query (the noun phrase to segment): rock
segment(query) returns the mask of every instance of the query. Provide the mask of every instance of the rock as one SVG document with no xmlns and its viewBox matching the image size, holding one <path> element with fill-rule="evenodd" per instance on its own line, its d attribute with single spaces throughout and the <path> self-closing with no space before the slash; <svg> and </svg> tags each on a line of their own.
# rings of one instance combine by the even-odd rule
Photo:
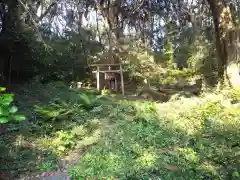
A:
<svg viewBox="0 0 240 180">
<path fill-rule="evenodd" d="M 143 99 L 155 100 L 153 101 L 167 102 L 170 98 L 167 94 L 159 92 L 156 91 L 150 88 L 146 88 L 142 89 L 138 95 L 139 96 L 145 98 Z"/>
<path fill-rule="evenodd" d="M 39 176 L 41 177 L 38 177 L 38 180 L 70 180 L 70 178 L 67 173 L 68 172 L 53 172 L 49 173 L 44 173 Z"/>
<path fill-rule="evenodd" d="M 43 177 L 43 179 L 41 180 L 70 180 L 70 177 L 66 175 L 57 175 L 53 176 Z"/>
</svg>

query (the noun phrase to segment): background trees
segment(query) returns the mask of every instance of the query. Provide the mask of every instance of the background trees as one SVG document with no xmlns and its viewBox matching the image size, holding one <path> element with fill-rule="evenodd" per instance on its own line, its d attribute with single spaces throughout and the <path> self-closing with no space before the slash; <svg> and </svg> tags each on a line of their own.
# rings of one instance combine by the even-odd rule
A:
<svg viewBox="0 0 240 180">
<path fill-rule="evenodd" d="M 9 94 L 0 87 L 0 179 L 4 178 L 2 173 L 9 173 L 9 179 L 30 179 L 25 176 L 35 175 L 40 172 L 67 170 L 72 179 L 81 179 L 98 175 L 106 177 L 114 175 L 122 179 L 239 179 L 239 174 L 240 92 L 239 88 L 224 88 L 219 91 L 202 91 L 202 77 L 206 86 L 213 87 L 224 82 L 239 83 L 239 44 L 240 0 L 235 0 L 0 0 L 0 86 L 6 86 L 8 91 L 15 94 Z M 98 63 L 122 63 L 124 68 L 125 87 L 126 97 L 106 91 L 101 95 L 92 88 L 76 88 L 73 81 L 77 82 L 91 79 L 89 64 Z M 17 115 L 17 106 L 23 116 Z M 146 101 L 146 98 L 160 102 Z"/>
<path fill-rule="evenodd" d="M 127 64 L 126 69 L 134 76 L 147 76 L 142 73 L 149 70 L 140 68 L 145 60 L 149 66 L 160 67 L 154 71 L 161 73 L 161 68 L 180 69 L 189 68 L 195 72 L 204 75 L 207 82 L 213 83 L 215 79 L 223 79 L 229 60 L 237 62 L 239 58 L 237 45 L 239 37 L 238 29 L 239 19 L 239 0 L 226 1 L 222 0 L 195 0 L 189 1 L 167 0 L 153 0 L 149 1 L 143 0 L 128 1 L 122 0 L 118 1 L 110 0 L 93 1 L 75 0 L 12 0 L 10 1 L 2 1 L 1 6 L 1 62 L 2 72 L 5 82 L 12 81 L 18 77 L 24 81 L 29 78 L 41 74 L 57 74 L 69 80 L 73 80 L 78 76 L 84 77 L 78 73 L 90 63 L 107 56 L 107 62 L 121 62 Z"/>
</svg>

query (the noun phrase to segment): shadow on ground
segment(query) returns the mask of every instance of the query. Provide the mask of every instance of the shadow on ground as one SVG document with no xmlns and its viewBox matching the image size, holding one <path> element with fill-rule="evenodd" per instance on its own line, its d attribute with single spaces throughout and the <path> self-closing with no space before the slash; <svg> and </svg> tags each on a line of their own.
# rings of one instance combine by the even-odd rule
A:
<svg viewBox="0 0 240 180">
<path fill-rule="evenodd" d="M 239 109 L 225 108 L 219 104 L 205 101 L 202 105 L 197 103 L 197 99 L 189 99 L 194 105 L 188 107 L 187 102 L 177 101 L 162 104 L 146 101 L 130 101 L 123 99 L 107 98 L 96 106 L 87 106 L 91 109 L 82 109 L 77 105 L 81 104 L 76 93 L 65 88 L 41 87 L 35 86 L 36 90 L 24 91 L 16 95 L 18 105 L 29 118 L 20 124 L 9 124 L 8 131 L 1 135 L 1 163 L 0 172 L 9 174 L 12 179 L 16 179 L 20 176 L 32 173 L 39 173 L 47 171 L 53 171 L 59 169 L 57 162 L 73 149 L 77 149 L 81 159 L 75 160 L 80 157 L 72 157 L 75 161 L 68 169 L 71 178 L 77 180 L 88 177 L 100 178 L 107 177 L 117 177 L 121 179 L 145 179 L 186 180 L 204 180 L 229 179 L 234 180 L 239 178 L 239 154 L 240 150 L 239 143 L 240 132 L 239 128 L 240 116 Z M 42 117 L 35 110 L 36 105 L 52 111 L 61 110 L 61 113 L 69 110 L 73 112 L 62 118 L 51 116 Z"/>
</svg>

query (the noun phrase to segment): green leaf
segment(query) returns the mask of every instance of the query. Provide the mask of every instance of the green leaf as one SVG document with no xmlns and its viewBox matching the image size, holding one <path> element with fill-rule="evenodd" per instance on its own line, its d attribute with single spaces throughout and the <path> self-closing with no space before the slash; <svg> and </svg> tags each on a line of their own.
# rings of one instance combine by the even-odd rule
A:
<svg viewBox="0 0 240 180">
<path fill-rule="evenodd" d="M 4 117 L 0 117 L 0 124 L 3 124 L 8 122 L 10 120 L 8 118 Z"/>
<path fill-rule="evenodd" d="M 2 116 L 4 112 L 3 111 L 3 107 L 0 107 L 0 116 Z"/>
<path fill-rule="evenodd" d="M 0 87 L 0 92 L 2 92 L 6 90 L 6 88 L 4 87 Z"/>
<path fill-rule="evenodd" d="M 59 146 L 57 149 L 60 151 L 64 152 L 66 149 L 64 146 Z"/>
<path fill-rule="evenodd" d="M 0 115 L 5 116 L 9 116 L 9 107 L 3 106 L 1 107 L 0 108 Z"/>
<path fill-rule="evenodd" d="M 18 109 L 16 106 L 12 106 L 9 111 L 11 112 L 9 113 L 15 113 L 19 110 Z"/>
<path fill-rule="evenodd" d="M 237 172 L 235 171 L 232 175 L 232 177 L 240 177 L 240 176 L 239 172 Z"/>
<path fill-rule="evenodd" d="M 18 121 L 22 121 L 26 119 L 26 117 L 22 115 L 15 115 L 13 116 L 14 120 Z"/>
<path fill-rule="evenodd" d="M 80 98 L 82 99 L 84 104 L 86 105 L 90 105 L 91 103 L 90 99 L 89 98 L 86 94 L 79 94 Z"/>
<path fill-rule="evenodd" d="M 11 94 L 4 94 L 0 102 L 0 104 L 5 105 L 10 105 L 11 102 L 12 104 L 13 99 L 13 95 Z"/>
</svg>

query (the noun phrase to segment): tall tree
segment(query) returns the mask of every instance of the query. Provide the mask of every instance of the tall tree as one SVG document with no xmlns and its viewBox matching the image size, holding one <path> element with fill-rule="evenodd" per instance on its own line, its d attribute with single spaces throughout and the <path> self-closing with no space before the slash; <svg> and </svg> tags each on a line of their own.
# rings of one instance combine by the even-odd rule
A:
<svg viewBox="0 0 240 180">
<path fill-rule="evenodd" d="M 215 31 L 216 44 L 216 48 L 218 57 L 218 75 L 219 79 L 224 79 L 224 74 L 226 71 L 228 60 L 228 34 L 234 27 L 234 25 L 232 17 L 232 12 L 231 14 L 230 7 L 223 1 L 225 0 L 207 0 L 208 4 L 209 4 L 213 19 Z"/>
</svg>

